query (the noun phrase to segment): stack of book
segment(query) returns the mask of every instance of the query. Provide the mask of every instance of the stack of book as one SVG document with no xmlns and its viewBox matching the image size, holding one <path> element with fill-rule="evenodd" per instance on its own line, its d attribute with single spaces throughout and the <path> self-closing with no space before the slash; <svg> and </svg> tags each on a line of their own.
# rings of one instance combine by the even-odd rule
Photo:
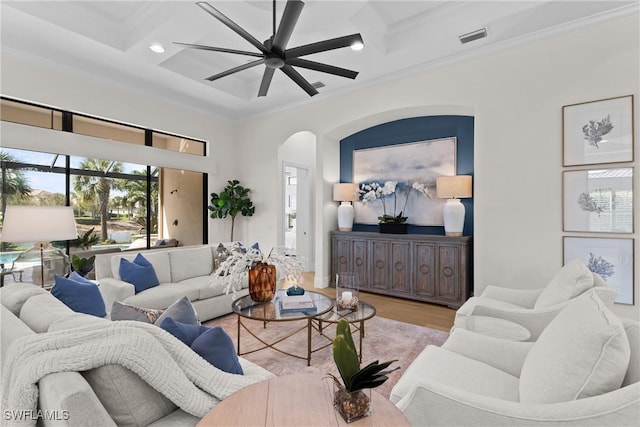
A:
<svg viewBox="0 0 640 427">
<path fill-rule="evenodd" d="M 302 295 L 282 296 L 279 301 L 280 305 L 280 313 L 298 313 L 311 314 L 317 311 L 317 308 L 309 295 L 304 294 Z"/>
</svg>

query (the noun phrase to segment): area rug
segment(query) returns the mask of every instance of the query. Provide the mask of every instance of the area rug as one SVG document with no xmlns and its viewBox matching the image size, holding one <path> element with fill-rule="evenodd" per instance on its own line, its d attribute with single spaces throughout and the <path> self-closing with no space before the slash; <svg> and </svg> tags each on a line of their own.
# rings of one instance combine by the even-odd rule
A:
<svg viewBox="0 0 640 427">
<path fill-rule="evenodd" d="M 362 367 L 375 360 L 383 361 L 398 359 L 392 366 L 401 368 L 389 375 L 389 380 L 375 390 L 389 398 L 391 390 L 408 366 L 427 345 L 442 345 L 449 335 L 445 332 L 375 316 L 365 322 L 365 335 L 362 346 L 363 354 Z M 286 355 L 269 348 L 241 356 L 259 365 L 279 376 L 301 373 L 323 375 L 329 373 L 339 376 L 333 360 L 331 345 L 312 353 L 311 366 L 307 366 L 307 361 Z M 294 330 L 305 326 L 307 321 L 273 322 L 263 327 L 263 322 L 242 319 L 249 329 L 268 342 L 272 342 Z M 306 357 L 307 341 L 306 329 L 279 343 L 277 347 L 286 352 Z M 237 315 L 232 314 L 204 323 L 208 326 L 220 326 L 227 332 L 237 347 Z M 241 329 L 241 353 L 262 347 L 261 343 L 254 338 L 246 331 Z M 318 349 L 330 343 L 329 339 L 320 335 L 315 328 L 312 332 L 312 349 Z M 325 324 L 324 333 L 335 337 L 335 324 Z M 354 331 L 354 341 L 358 347 L 358 333 Z"/>
</svg>

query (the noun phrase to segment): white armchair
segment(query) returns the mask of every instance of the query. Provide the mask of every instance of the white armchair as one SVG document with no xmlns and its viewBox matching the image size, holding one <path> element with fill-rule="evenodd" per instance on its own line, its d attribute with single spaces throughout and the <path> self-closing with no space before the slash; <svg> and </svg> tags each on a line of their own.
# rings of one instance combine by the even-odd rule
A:
<svg viewBox="0 0 640 427">
<path fill-rule="evenodd" d="M 462 328 L 500 338 L 534 342 L 544 329 L 567 304 L 570 300 L 593 288 L 608 308 L 612 306 L 616 293 L 599 275 L 592 273 L 580 260 L 573 260 L 565 265 L 544 288 L 527 290 L 488 286 L 481 295 L 467 300 L 456 313 L 453 329 Z"/>
<path fill-rule="evenodd" d="M 640 322 L 619 319 L 605 306 L 594 291 L 590 291 L 572 300 L 548 326 L 536 342 L 520 342 L 500 339 L 457 328 L 442 347 L 428 346 L 407 369 L 391 392 L 391 399 L 415 426 L 638 426 L 640 412 Z"/>
</svg>

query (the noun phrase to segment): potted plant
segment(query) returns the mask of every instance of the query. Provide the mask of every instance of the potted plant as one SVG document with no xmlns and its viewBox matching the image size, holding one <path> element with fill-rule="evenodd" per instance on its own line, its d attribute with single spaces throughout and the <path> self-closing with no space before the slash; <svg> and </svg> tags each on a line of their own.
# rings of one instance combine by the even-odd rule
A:
<svg viewBox="0 0 640 427">
<path fill-rule="evenodd" d="M 360 199 L 363 203 L 369 203 L 377 200 L 381 201 L 383 209 L 383 215 L 378 217 L 379 225 L 379 229 L 381 233 L 407 234 L 408 225 L 407 222 L 408 217 L 402 215 L 405 211 L 411 190 L 415 190 L 429 198 L 432 197 L 425 185 L 416 181 L 411 185 L 408 183 L 399 183 L 396 181 L 387 181 L 382 184 L 376 181 L 368 182 L 360 183 L 359 187 Z M 397 193 L 404 189 L 405 197 L 403 207 L 397 214 Z M 393 214 L 387 212 L 387 200 L 393 197 Z"/>
<path fill-rule="evenodd" d="M 257 302 L 267 302 L 272 300 L 276 290 L 277 272 L 286 282 L 297 286 L 303 283 L 304 259 L 298 256 L 290 249 L 282 247 L 273 247 L 266 258 L 263 255 L 257 243 L 250 248 L 244 248 L 238 245 L 231 250 L 225 260 L 221 262 L 214 275 L 216 282 L 221 281 L 225 284 L 225 293 L 238 291 L 248 279 L 250 297 Z"/>
<path fill-rule="evenodd" d="M 251 190 L 240 185 L 239 180 L 229 180 L 227 186 L 219 193 L 211 193 L 211 204 L 207 207 L 211 211 L 210 218 L 225 218 L 231 215 L 231 241 L 233 241 L 235 219 L 238 214 L 245 216 L 251 216 L 255 213 L 255 208 L 252 201 L 249 196 Z"/>
<path fill-rule="evenodd" d="M 69 242 L 70 246 L 75 247 L 79 247 L 85 250 L 89 250 L 92 246 L 96 244 L 100 241 L 100 237 L 95 233 L 95 227 L 88 230 L 76 239 Z"/>
<path fill-rule="evenodd" d="M 336 324 L 336 336 L 333 341 L 333 356 L 342 381 L 332 374 L 327 374 L 334 379 L 334 406 L 347 423 L 371 414 L 371 389 L 379 386 L 388 380 L 388 374 L 400 368 L 398 367 L 390 370 L 386 370 L 395 360 L 382 363 L 375 361 L 360 369 L 360 362 L 351 333 L 349 323 L 343 319 Z"/>
<path fill-rule="evenodd" d="M 79 274 L 84 277 L 94 268 L 95 255 L 88 257 L 90 258 L 81 257 L 75 254 L 71 254 L 71 264 L 73 271 L 75 271 Z"/>
</svg>

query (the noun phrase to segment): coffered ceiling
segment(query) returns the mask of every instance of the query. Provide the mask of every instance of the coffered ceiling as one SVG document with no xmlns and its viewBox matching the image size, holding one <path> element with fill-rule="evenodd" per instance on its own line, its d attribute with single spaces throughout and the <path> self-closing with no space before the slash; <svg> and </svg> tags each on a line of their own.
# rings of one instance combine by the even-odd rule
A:
<svg viewBox="0 0 640 427">
<path fill-rule="evenodd" d="M 264 66 L 254 67 L 211 82 L 205 78 L 255 59 L 251 57 L 184 48 L 172 42 L 182 42 L 258 52 L 254 47 L 191 1 L 11 1 L 1 0 L 1 58 L 15 56 L 61 69 L 76 76 L 127 90 L 140 92 L 161 102 L 173 103 L 231 119 L 242 119 L 275 110 L 289 108 L 354 89 L 398 78 L 471 55 L 479 55 L 504 47 L 626 14 L 638 13 L 638 0 L 618 1 L 456 1 L 354 0 L 350 1 L 307 0 L 289 43 L 293 47 L 354 33 L 361 33 L 366 47 L 358 52 L 345 48 L 308 56 L 307 59 L 359 71 L 355 80 L 303 69 L 297 69 L 309 82 L 324 84 L 313 99 L 281 72 L 276 72 L 267 97 L 257 97 Z M 272 32 L 272 1 L 227 1 L 209 0 L 211 4 L 259 40 L 267 40 Z M 464 44 L 460 43 L 459 36 L 483 28 L 487 29 L 487 37 Z M 164 46 L 165 53 L 153 53 L 149 48 L 153 42 Z M 278 20 L 286 4 L 283 0 L 276 5 Z"/>
</svg>

